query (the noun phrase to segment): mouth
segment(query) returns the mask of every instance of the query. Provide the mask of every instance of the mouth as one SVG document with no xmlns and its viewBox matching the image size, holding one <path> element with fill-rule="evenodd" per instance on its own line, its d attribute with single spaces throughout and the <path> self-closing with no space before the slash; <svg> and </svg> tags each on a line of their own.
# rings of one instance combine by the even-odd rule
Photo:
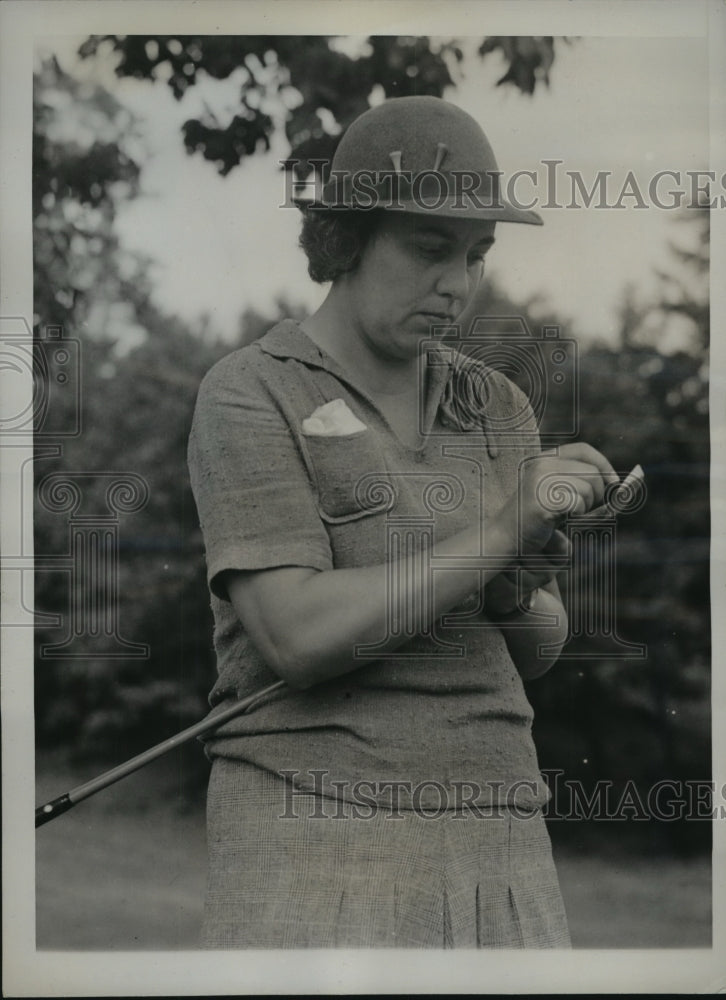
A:
<svg viewBox="0 0 726 1000">
<path fill-rule="evenodd" d="M 420 314 L 430 322 L 440 324 L 448 324 L 452 323 L 454 319 L 453 314 L 425 311 Z"/>
</svg>

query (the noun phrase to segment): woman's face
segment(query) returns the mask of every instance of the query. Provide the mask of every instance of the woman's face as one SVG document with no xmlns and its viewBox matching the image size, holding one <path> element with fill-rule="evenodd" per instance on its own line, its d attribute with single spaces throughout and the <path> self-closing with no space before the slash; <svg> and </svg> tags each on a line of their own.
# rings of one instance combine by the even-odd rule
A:
<svg viewBox="0 0 726 1000">
<path fill-rule="evenodd" d="M 430 336 L 431 326 L 454 322 L 470 302 L 482 279 L 485 254 L 494 242 L 495 222 L 431 217 L 422 215 L 390 212 L 383 214 L 379 226 L 369 241 L 355 270 L 346 277 L 346 296 L 353 327 L 375 353 L 387 358 L 408 359 L 417 357 L 420 339 Z"/>
</svg>

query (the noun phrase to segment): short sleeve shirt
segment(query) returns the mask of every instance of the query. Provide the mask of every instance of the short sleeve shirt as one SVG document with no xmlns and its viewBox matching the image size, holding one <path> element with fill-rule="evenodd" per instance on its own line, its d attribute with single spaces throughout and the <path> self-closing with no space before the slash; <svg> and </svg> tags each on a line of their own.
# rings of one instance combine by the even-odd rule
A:
<svg viewBox="0 0 726 1000">
<path fill-rule="evenodd" d="M 423 345 L 420 362 L 420 424 L 425 444 L 415 450 L 402 443 L 355 378 L 318 347 L 294 321 L 285 320 L 253 344 L 225 357 L 210 370 L 200 387 L 189 444 L 189 469 L 205 544 L 219 677 L 209 698 L 215 708 L 277 680 L 252 643 L 228 599 L 221 576 L 227 570 L 259 570 L 300 565 L 321 571 L 386 563 L 392 587 L 401 555 L 415 553 L 422 572 L 435 575 L 430 548 L 439 544 L 438 565 L 446 569 L 446 539 L 477 522 L 481 525 L 482 557 L 486 550 L 486 525 L 516 494 L 520 462 L 540 449 L 536 425 L 528 400 L 506 377 L 438 342 Z M 474 787 L 476 803 L 514 802 L 525 807 L 539 807 L 550 797 L 538 768 L 531 732 L 532 711 L 501 631 L 488 620 L 480 592 L 418 634 L 404 637 L 394 652 L 383 653 L 375 644 L 356 651 L 362 665 L 351 672 L 303 691 L 285 690 L 217 731 L 207 742 L 208 754 L 246 760 L 271 771 L 292 774 L 295 786 L 348 798 L 362 781 L 380 803 L 396 800 L 404 809 L 441 801 L 443 787 L 449 802 L 461 783 Z M 341 398 L 364 428 L 339 437 L 304 434 L 302 422 L 321 405 Z M 388 632 L 401 626 L 393 620 L 385 624 Z"/>
</svg>

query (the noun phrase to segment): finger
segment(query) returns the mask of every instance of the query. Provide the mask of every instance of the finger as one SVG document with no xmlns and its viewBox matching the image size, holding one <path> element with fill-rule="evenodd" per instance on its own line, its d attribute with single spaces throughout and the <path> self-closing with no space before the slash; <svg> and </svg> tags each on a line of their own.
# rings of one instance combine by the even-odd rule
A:
<svg viewBox="0 0 726 1000">
<path fill-rule="evenodd" d="M 557 481 L 557 486 L 552 488 L 551 495 L 543 499 L 543 506 L 558 516 L 559 523 L 571 514 L 581 514 L 592 508 L 596 498 L 596 484 L 593 477 L 582 478 L 582 473 L 577 474 L 571 471 L 566 475 L 561 475 L 561 484 Z"/>
<path fill-rule="evenodd" d="M 544 547 L 541 552 L 548 557 L 549 562 L 555 565 L 569 562 L 572 554 L 572 543 L 568 537 L 560 530 L 556 529 Z"/>
<path fill-rule="evenodd" d="M 600 495 L 604 494 L 605 489 L 611 482 L 619 485 L 620 479 L 612 468 L 604 457 L 599 455 L 593 448 L 587 452 L 581 451 L 577 453 L 567 452 L 558 456 L 551 452 L 542 453 L 539 458 L 547 469 L 547 475 L 560 475 L 564 476 L 580 474 L 591 479 Z M 600 457 L 606 463 L 606 467 L 588 460 L 592 454 Z"/>
<path fill-rule="evenodd" d="M 559 480 L 566 483 L 573 477 L 580 477 L 590 482 L 595 498 L 598 502 L 602 502 L 608 484 L 599 468 L 593 464 L 573 458 L 554 457 L 547 455 L 544 462 L 540 465 L 534 467 L 533 472 L 535 478 L 539 478 L 540 487 L 548 481 L 548 491 L 552 491 Z"/>
<path fill-rule="evenodd" d="M 574 463 L 567 467 L 567 475 L 562 478 L 570 482 L 572 488 L 580 492 L 587 504 L 588 510 L 595 506 L 603 503 L 607 484 L 603 479 L 600 471 L 593 466 L 585 463 Z M 583 483 L 587 483 L 587 488 L 583 488 Z"/>
<path fill-rule="evenodd" d="M 580 469 L 573 476 L 573 486 L 581 495 L 587 506 L 587 511 L 602 502 L 606 485 L 599 471 L 592 466 L 588 466 L 583 463 Z"/>
<path fill-rule="evenodd" d="M 596 502 L 596 485 L 591 478 L 586 479 L 578 478 L 574 478 L 572 484 L 581 502 L 584 506 L 585 511 L 591 510 Z M 579 502 L 575 513 L 581 513 Z"/>
<path fill-rule="evenodd" d="M 522 570 L 519 577 L 519 594 L 528 593 L 540 587 L 547 586 L 557 575 L 558 571 L 554 566 L 548 569 L 542 568 L 535 570 Z"/>
<path fill-rule="evenodd" d="M 560 457 L 580 461 L 595 466 L 602 476 L 606 484 L 619 482 L 620 478 L 607 458 L 595 448 L 584 442 L 577 442 L 561 446 L 559 450 Z"/>
<path fill-rule="evenodd" d="M 559 574 L 572 561 L 572 543 L 558 528 L 545 546 L 539 553 L 540 557 L 540 566 L 543 555 L 547 561 L 546 567 L 549 571 L 550 567 Z M 554 537 L 555 533 L 558 537 Z"/>
<path fill-rule="evenodd" d="M 521 557 L 518 580 L 520 587 L 532 589 L 537 586 L 542 586 L 556 577 L 567 567 L 568 563 L 560 561 L 543 560 L 542 554 Z"/>
</svg>

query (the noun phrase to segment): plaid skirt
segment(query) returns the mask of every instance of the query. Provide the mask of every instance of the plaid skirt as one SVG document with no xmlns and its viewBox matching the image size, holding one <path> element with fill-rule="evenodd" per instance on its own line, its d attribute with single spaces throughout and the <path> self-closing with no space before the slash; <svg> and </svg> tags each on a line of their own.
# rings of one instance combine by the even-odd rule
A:
<svg viewBox="0 0 726 1000">
<path fill-rule="evenodd" d="M 213 763 L 208 796 L 209 873 L 202 939 L 205 948 L 404 947 L 570 948 L 567 923 L 545 822 L 540 811 L 526 813 L 501 807 L 486 816 L 449 809 L 436 817 L 412 811 L 370 808 L 370 818 L 351 815 L 346 803 L 309 796 L 288 797 L 282 777 L 241 761 L 216 758 Z"/>
</svg>

